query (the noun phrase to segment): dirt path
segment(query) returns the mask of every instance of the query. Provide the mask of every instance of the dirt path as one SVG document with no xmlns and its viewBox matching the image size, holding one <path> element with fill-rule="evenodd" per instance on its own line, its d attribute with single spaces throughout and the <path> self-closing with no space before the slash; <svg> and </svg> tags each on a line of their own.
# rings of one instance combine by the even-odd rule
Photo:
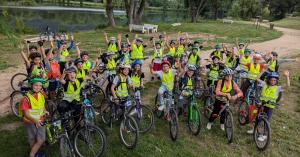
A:
<svg viewBox="0 0 300 157">
<path fill-rule="evenodd" d="M 283 36 L 277 39 L 272 40 L 260 43 L 251 43 L 249 47 L 250 48 L 264 53 L 272 51 L 275 51 L 279 53 L 279 58 L 299 51 L 300 47 L 300 30 L 296 30 L 285 28 L 275 27 L 276 30 L 283 32 Z M 16 68 L 9 68 L 0 72 L 0 78 L 2 78 L 1 82 L 0 83 L 0 115 L 1 116 L 8 114 L 11 110 L 9 104 L 9 96 L 12 92 L 13 91 L 10 86 L 10 80 L 12 76 L 18 72 L 25 72 L 24 65 L 20 65 Z M 143 62 L 143 70 L 145 73 L 146 77 L 145 81 L 149 81 L 151 77 L 151 75 L 149 71 L 148 65 L 152 59 L 152 56 L 151 58 Z M 209 58 L 209 54 L 214 50 L 208 50 L 206 51 L 202 51 L 201 54 L 201 58 Z M 262 25 L 266 27 L 268 26 L 266 25 Z"/>
</svg>

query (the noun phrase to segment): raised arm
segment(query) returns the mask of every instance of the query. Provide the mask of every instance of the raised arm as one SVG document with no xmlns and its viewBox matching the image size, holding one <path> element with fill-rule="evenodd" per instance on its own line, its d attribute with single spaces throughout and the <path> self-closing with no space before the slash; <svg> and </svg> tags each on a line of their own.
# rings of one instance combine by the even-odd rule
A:
<svg viewBox="0 0 300 157">
<path fill-rule="evenodd" d="M 156 48 L 155 41 L 156 38 L 154 36 L 152 40 L 153 46 L 154 50 Z"/>
<path fill-rule="evenodd" d="M 62 84 L 66 84 L 65 78 L 68 73 L 69 75 L 69 72 L 65 70 L 64 69 L 63 73 L 59 79 L 59 82 Z"/>
<path fill-rule="evenodd" d="M 68 69 L 69 67 L 69 63 L 71 59 L 70 56 L 67 56 L 66 58 L 65 69 Z"/>
<path fill-rule="evenodd" d="M 69 51 L 73 48 L 74 44 L 74 37 L 75 36 L 71 35 L 71 41 L 69 47 L 66 49 Z"/>
<path fill-rule="evenodd" d="M 79 42 L 75 44 L 76 48 L 77 56 L 79 58 L 81 58 L 80 53 L 81 53 L 79 47 L 79 45 L 82 43 L 80 42 Z"/>
<path fill-rule="evenodd" d="M 53 42 L 51 39 L 50 44 L 50 48 L 48 53 L 47 56 L 45 54 L 45 52 L 41 51 L 43 52 L 45 56 L 46 56 L 44 60 L 46 61 L 44 62 L 49 62 L 50 58 L 51 53 L 52 55 L 53 47 Z"/>
<path fill-rule="evenodd" d="M 205 42 L 202 43 L 202 46 L 206 45 L 209 40 L 209 38 L 207 38 Z"/>
<path fill-rule="evenodd" d="M 45 60 L 46 58 L 45 50 L 43 46 L 43 41 L 38 41 L 38 45 L 40 46 L 40 51 L 43 59 Z"/>
<path fill-rule="evenodd" d="M 157 73 L 156 71 L 153 71 L 153 67 L 152 64 L 149 64 L 150 73 L 154 75 L 158 74 Z"/>
<path fill-rule="evenodd" d="M 286 84 L 282 85 L 281 88 L 284 89 L 285 89 L 290 86 L 289 72 L 286 68 L 283 72 L 286 78 Z"/>
<path fill-rule="evenodd" d="M 60 58 L 62 50 L 62 48 L 64 47 L 60 46 L 57 53 L 57 57 Z"/>
<path fill-rule="evenodd" d="M 252 41 L 252 39 L 250 39 L 250 40 L 245 47 L 246 49 Z"/>
<path fill-rule="evenodd" d="M 27 68 L 30 67 L 30 63 L 26 55 L 23 51 L 24 45 L 20 43 L 19 45 L 19 49 L 21 49 L 21 52 L 20 52 L 23 59 L 24 59 L 25 63 L 25 64 Z"/>
<path fill-rule="evenodd" d="M 26 46 L 27 52 L 27 56 L 30 56 L 29 45 L 30 41 L 27 41 Z"/>
<path fill-rule="evenodd" d="M 117 36 L 118 50 L 121 51 L 121 34 L 118 34 Z"/>
<path fill-rule="evenodd" d="M 131 51 L 133 48 L 133 46 L 136 41 L 137 37 L 138 39 L 138 34 L 136 34 L 134 38 L 130 47 Z"/>
<path fill-rule="evenodd" d="M 104 31 L 104 35 L 107 45 L 109 42 L 109 41 L 107 37 L 107 33 L 105 32 Z"/>
<path fill-rule="evenodd" d="M 257 80 L 258 84 L 261 84 L 263 80 L 260 79 L 261 75 L 266 71 L 266 68 L 263 68 L 256 78 L 256 82 Z"/>
<path fill-rule="evenodd" d="M 237 49 L 239 49 L 238 40 L 238 38 L 236 38 L 236 45 Z"/>
</svg>

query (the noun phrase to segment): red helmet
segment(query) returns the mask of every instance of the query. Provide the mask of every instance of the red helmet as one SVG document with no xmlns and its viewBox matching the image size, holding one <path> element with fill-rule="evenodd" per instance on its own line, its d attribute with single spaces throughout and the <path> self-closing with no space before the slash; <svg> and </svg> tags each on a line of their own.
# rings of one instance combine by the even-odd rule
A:
<svg viewBox="0 0 300 157">
<path fill-rule="evenodd" d="M 161 66 L 162 68 L 163 64 L 169 64 L 167 65 L 171 66 L 169 61 L 167 60 L 162 60 Z"/>
<path fill-rule="evenodd" d="M 254 57 L 252 58 L 257 59 L 261 59 L 262 57 L 260 54 L 256 54 L 252 56 Z"/>
</svg>

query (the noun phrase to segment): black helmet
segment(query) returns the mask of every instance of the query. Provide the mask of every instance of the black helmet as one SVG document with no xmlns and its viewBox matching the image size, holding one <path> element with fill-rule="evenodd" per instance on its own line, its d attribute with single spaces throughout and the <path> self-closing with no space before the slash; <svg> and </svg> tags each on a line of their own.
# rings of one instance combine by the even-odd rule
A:
<svg viewBox="0 0 300 157">
<path fill-rule="evenodd" d="M 38 48 L 34 45 L 30 45 L 29 48 L 29 50 L 34 49 L 38 50 L 36 49 Z"/>
<path fill-rule="evenodd" d="M 45 52 L 46 55 L 49 53 L 50 49 L 46 49 Z M 55 54 L 54 50 L 52 50 L 52 54 Z"/>
<path fill-rule="evenodd" d="M 127 43 L 122 43 L 121 46 L 121 48 L 125 48 L 126 47 L 127 49 L 128 45 Z"/>
<path fill-rule="evenodd" d="M 172 40 L 171 39 L 170 44 L 175 44 L 175 42 L 176 41 Z"/>
<path fill-rule="evenodd" d="M 159 35 L 160 40 L 162 38 L 164 38 L 164 35 Z"/>
<path fill-rule="evenodd" d="M 71 72 L 76 72 L 76 69 L 72 66 L 67 69 L 66 70 L 66 71 Z"/>
<path fill-rule="evenodd" d="M 273 51 L 270 53 L 274 56 L 278 56 L 278 53 L 274 51 Z"/>
<path fill-rule="evenodd" d="M 41 58 L 41 54 L 37 52 L 32 53 L 30 54 L 30 58 L 33 59 L 37 57 Z"/>
<path fill-rule="evenodd" d="M 82 62 L 84 61 L 80 58 L 76 58 L 78 59 L 75 59 L 74 64 L 76 65 L 80 62 L 84 63 Z"/>
<path fill-rule="evenodd" d="M 217 58 L 219 61 L 220 59 L 221 58 L 217 56 L 213 56 L 212 59 L 213 60 Z"/>
<path fill-rule="evenodd" d="M 200 44 L 199 41 L 194 41 L 194 44 Z"/>
<path fill-rule="evenodd" d="M 88 55 L 88 52 L 84 51 L 80 53 L 80 55 L 81 57 L 85 55 L 89 56 Z"/>
<path fill-rule="evenodd" d="M 63 39 L 62 41 L 61 39 L 60 44 L 66 44 L 66 43 Z"/>
</svg>

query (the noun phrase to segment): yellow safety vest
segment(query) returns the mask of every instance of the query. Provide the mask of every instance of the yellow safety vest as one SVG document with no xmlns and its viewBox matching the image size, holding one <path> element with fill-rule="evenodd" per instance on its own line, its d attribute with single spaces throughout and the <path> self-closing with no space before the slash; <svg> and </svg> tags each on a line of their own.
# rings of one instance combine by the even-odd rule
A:
<svg viewBox="0 0 300 157">
<path fill-rule="evenodd" d="M 179 45 L 177 49 L 177 53 L 182 54 L 184 53 L 184 45 Z"/>
<path fill-rule="evenodd" d="M 242 49 L 238 49 L 238 54 L 239 56 L 242 52 L 243 55 L 245 49 L 243 47 Z"/>
<path fill-rule="evenodd" d="M 76 77 L 77 79 L 84 78 L 86 75 L 85 71 L 83 68 L 82 70 L 76 69 Z"/>
<path fill-rule="evenodd" d="M 188 60 L 187 65 L 195 65 L 195 67 L 197 63 L 197 59 L 198 55 L 197 54 L 195 55 L 192 53 L 193 54 L 189 55 L 189 59 Z"/>
<path fill-rule="evenodd" d="M 69 82 L 68 80 L 68 84 L 67 91 L 65 91 L 63 90 L 64 95 L 63 100 L 65 100 L 69 102 L 72 102 L 73 100 L 80 101 L 80 90 L 81 86 L 79 81 L 76 78 L 75 80 L 75 84 L 77 88 L 75 92 L 75 90 L 73 85 L 70 80 Z"/>
<path fill-rule="evenodd" d="M 166 75 L 166 73 L 162 71 L 162 84 L 170 91 L 172 91 L 174 86 L 174 78 L 172 73 L 172 69 L 169 69 L 168 73 Z"/>
<path fill-rule="evenodd" d="M 222 82 L 220 83 L 224 86 L 222 87 L 221 88 L 221 92 L 226 93 L 230 93 L 232 91 L 233 87 L 233 81 L 230 81 L 229 87 L 227 89 L 225 82 L 226 84 L 225 80 L 221 80 Z M 227 101 L 228 99 L 226 98 L 228 97 L 222 96 L 217 95 L 216 98 L 221 101 Z"/>
<path fill-rule="evenodd" d="M 276 95 L 276 91 L 278 86 L 273 86 L 265 85 L 261 93 L 261 94 L 260 100 L 266 101 L 270 101 L 275 103 L 278 97 L 278 95 Z M 264 105 L 270 108 L 275 108 L 275 106 L 270 104 L 266 104 Z"/>
<path fill-rule="evenodd" d="M 33 76 L 38 76 L 43 77 L 45 82 L 43 84 L 43 88 L 48 88 L 49 84 L 48 77 L 46 71 L 43 66 L 39 66 L 41 67 L 39 69 L 37 65 L 33 65 L 33 68 L 30 74 L 31 78 Z"/>
<path fill-rule="evenodd" d="M 40 119 L 44 112 L 44 109 L 45 99 L 44 95 L 40 92 L 36 93 L 38 94 L 38 98 L 37 99 L 32 95 L 28 92 L 27 91 L 26 95 L 29 101 L 27 102 L 30 104 L 29 115 L 34 118 L 36 119 Z M 24 115 L 23 120 L 27 121 L 31 121 L 29 119 L 25 118 L 25 117 Z"/>
<path fill-rule="evenodd" d="M 198 51 L 197 49 L 197 55 L 201 56 L 200 55 L 200 49 L 201 48 L 197 47 Z"/>
<path fill-rule="evenodd" d="M 210 67 L 210 71 L 208 77 L 209 75 L 209 80 L 218 80 L 219 72 L 219 65 L 215 65 L 211 64 Z"/>
<path fill-rule="evenodd" d="M 234 59 L 231 58 L 233 57 L 227 57 L 225 61 L 225 65 L 229 68 L 232 68 L 233 66 L 234 61 L 235 63 L 236 57 L 232 58 Z M 233 60 L 231 61 L 230 63 L 230 59 L 231 59 Z"/>
<path fill-rule="evenodd" d="M 60 62 L 66 62 L 66 58 L 69 54 L 68 50 L 67 49 L 63 49 L 60 57 Z"/>
<path fill-rule="evenodd" d="M 186 88 L 191 89 L 193 88 L 193 81 L 191 77 L 188 77 L 186 85 L 184 85 L 183 83 L 182 88 Z M 183 90 L 182 92 L 183 93 L 181 94 L 186 96 L 192 94 L 192 91 L 187 91 Z"/>
<path fill-rule="evenodd" d="M 159 53 L 157 49 L 156 49 L 154 53 L 154 60 L 158 55 L 158 57 L 162 57 L 163 53 L 162 49 L 159 49 Z"/>
<path fill-rule="evenodd" d="M 276 71 L 277 59 L 273 60 L 272 64 L 267 68 L 272 71 Z M 268 65 L 270 62 L 271 61 L 268 61 Z"/>
<path fill-rule="evenodd" d="M 252 79 L 250 80 L 255 80 L 258 75 L 260 72 L 260 64 L 257 64 L 255 68 L 254 63 L 251 63 L 250 66 L 247 76 L 247 78 Z"/>
<path fill-rule="evenodd" d="M 219 57 L 220 60 L 223 60 L 223 56 L 221 52 L 222 51 L 214 51 L 214 56 L 215 56 Z"/>
<path fill-rule="evenodd" d="M 127 52 L 125 55 L 124 53 L 124 58 L 123 62 L 128 63 L 130 63 L 130 56 Z"/>
<path fill-rule="evenodd" d="M 140 86 L 140 81 L 141 77 L 137 74 L 131 74 L 131 77 L 130 77 L 133 85 L 137 87 Z"/>
<path fill-rule="evenodd" d="M 143 45 L 140 45 L 138 48 L 136 44 L 133 44 L 133 48 L 131 54 L 131 58 L 134 59 L 142 59 L 143 57 Z"/>
<path fill-rule="evenodd" d="M 83 62 L 83 70 L 88 70 L 92 68 L 92 65 L 90 61 L 85 61 L 87 62 Z"/>
<path fill-rule="evenodd" d="M 174 56 L 174 55 L 176 51 L 176 47 L 171 47 L 170 45 L 168 54 L 172 56 Z"/>
<path fill-rule="evenodd" d="M 116 43 L 110 43 L 108 46 L 108 51 L 110 51 L 117 52 L 118 50 L 117 51 L 117 47 Z"/>
<path fill-rule="evenodd" d="M 117 85 L 116 90 L 116 95 L 119 97 L 126 97 L 130 94 L 128 94 L 127 82 L 127 78 L 128 76 L 124 78 L 123 79 L 121 75 L 119 75 L 119 79 L 120 83 L 121 84 Z"/>
<path fill-rule="evenodd" d="M 251 62 L 251 58 L 249 55 L 247 59 L 244 55 L 241 60 L 242 62 L 246 63 L 250 63 Z M 241 67 L 246 71 L 248 71 L 248 67 L 244 65 L 240 64 Z"/>
</svg>

